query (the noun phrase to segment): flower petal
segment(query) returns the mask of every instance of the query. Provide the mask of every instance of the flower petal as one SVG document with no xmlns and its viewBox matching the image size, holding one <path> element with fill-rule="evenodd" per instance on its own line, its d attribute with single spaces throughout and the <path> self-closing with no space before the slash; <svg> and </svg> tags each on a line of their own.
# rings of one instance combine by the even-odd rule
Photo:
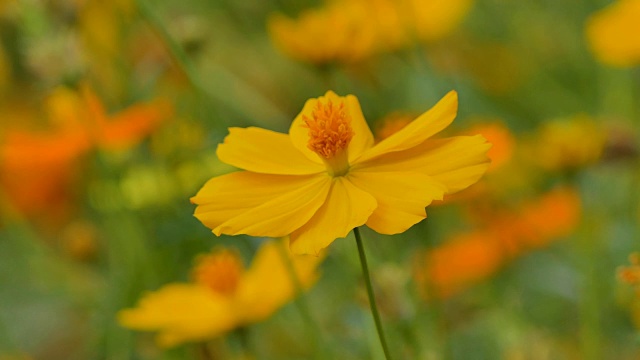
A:
<svg viewBox="0 0 640 360">
<path fill-rule="evenodd" d="M 394 234 L 403 232 L 426 217 L 425 207 L 429 205 L 433 200 L 442 200 L 447 188 L 429 176 L 421 173 L 400 171 L 396 172 L 385 172 L 353 171 L 348 174 L 349 181 L 359 188 L 374 196 L 377 201 L 378 206 L 365 224 L 380 234 Z"/>
<path fill-rule="evenodd" d="M 169 284 L 157 291 L 145 295 L 139 302 L 138 307 L 123 310 L 118 313 L 118 322 L 125 327 L 138 330 L 153 331 L 159 331 L 158 340 L 160 346 L 169 347 L 188 341 L 203 340 L 215 337 L 235 327 L 237 322 L 236 314 L 230 310 L 231 306 L 229 299 L 219 296 L 207 288 L 199 285 L 185 284 Z"/>
<path fill-rule="evenodd" d="M 358 99 L 352 95 L 346 95 L 346 105 L 351 121 L 351 125 L 354 132 L 354 135 L 349 145 L 349 161 L 351 162 L 361 155 L 365 151 L 373 146 L 374 142 L 374 137 L 364 117 Z"/>
<path fill-rule="evenodd" d="M 238 306 L 243 309 L 242 313 L 243 321 L 247 323 L 259 321 L 267 317 L 296 296 L 296 287 L 292 280 L 288 262 L 294 267 L 298 281 L 303 289 L 307 289 L 317 280 L 318 276 L 316 269 L 324 257 L 308 256 L 296 256 L 292 255 L 288 245 L 289 238 L 267 241 L 260 249 L 255 256 L 251 266 L 244 274 L 237 292 Z"/>
<path fill-rule="evenodd" d="M 317 254 L 337 238 L 345 238 L 352 229 L 365 223 L 377 206 L 375 198 L 371 195 L 355 186 L 344 177 L 335 177 L 333 181 L 330 192 L 323 204 L 309 221 L 290 235 L 290 249 L 295 254 Z"/>
<path fill-rule="evenodd" d="M 458 99 L 456 91 L 451 91 L 440 100 L 436 105 L 416 119 L 394 134 L 383 140 L 374 146 L 369 150 L 364 152 L 360 158 L 356 159 L 359 162 L 367 161 L 388 153 L 400 151 L 411 148 L 420 144 L 435 134 L 447 127 L 454 119 L 457 113 Z"/>
<path fill-rule="evenodd" d="M 325 167 L 316 156 L 315 162 L 300 153 L 292 144 L 287 135 L 255 127 L 247 128 L 229 128 L 229 134 L 217 148 L 217 155 L 220 160 L 233 166 L 246 170 L 259 173 L 291 175 L 313 174 L 324 171 Z"/>
<path fill-rule="evenodd" d="M 244 234 L 256 236 L 278 237 L 287 235 L 307 222 L 325 200 L 331 184 L 330 178 L 326 174 L 301 176 L 294 176 L 263 174 L 248 172 L 236 172 L 211 179 L 191 201 L 198 205 L 194 215 L 207 226 L 212 228 L 215 235 L 226 234 L 231 235 Z"/>
<path fill-rule="evenodd" d="M 489 165 L 489 160 L 486 154 L 491 145 L 480 135 L 464 136 L 441 139 L 428 140 L 416 147 L 402 151 L 390 153 L 352 167 L 352 171 L 356 172 L 360 169 L 372 172 L 414 171 L 429 175 L 434 179 L 447 187 L 447 194 L 461 190 L 476 182 L 486 171 Z"/>
<path fill-rule="evenodd" d="M 289 134 L 292 142 L 295 147 L 315 162 L 319 162 L 318 155 L 309 149 L 307 145 L 309 140 L 308 129 L 303 126 L 304 123 L 303 116 L 311 117 L 313 109 L 318 101 L 325 103 L 328 101 L 335 102 L 344 102 L 349 116 L 351 120 L 351 124 L 354 134 L 349 145 L 349 160 L 357 158 L 367 149 L 372 148 L 374 141 L 373 135 L 364 117 L 359 103 L 356 97 L 352 95 L 348 95 L 344 97 L 339 96 L 332 91 L 327 91 L 326 95 L 316 98 L 307 100 L 302 110 L 294 120 L 290 127 Z"/>
</svg>

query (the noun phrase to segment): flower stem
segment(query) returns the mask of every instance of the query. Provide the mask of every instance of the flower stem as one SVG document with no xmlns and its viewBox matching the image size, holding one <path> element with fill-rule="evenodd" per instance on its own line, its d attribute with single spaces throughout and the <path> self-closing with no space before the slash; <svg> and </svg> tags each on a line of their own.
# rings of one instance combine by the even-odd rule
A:
<svg viewBox="0 0 640 360">
<path fill-rule="evenodd" d="M 323 342 L 322 332 L 318 323 L 316 322 L 311 314 L 310 308 L 305 298 L 304 289 L 296 271 L 292 260 L 289 255 L 285 242 L 278 241 L 278 246 L 283 262 L 284 262 L 294 287 L 296 296 L 294 301 L 299 311 L 308 330 L 312 333 L 311 340 L 314 356 L 317 358 L 325 358 L 326 353 L 324 352 L 328 351 L 328 347 L 320 347 L 319 344 Z"/>
<path fill-rule="evenodd" d="M 392 358 L 388 349 L 376 303 L 368 268 L 367 261 L 361 236 L 358 227 L 353 230 L 358 248 L 359 255 L 369 300 L 371 310 L 374 320 L 380 342 L 387 360 L 391 360 Z"/>
</svg>

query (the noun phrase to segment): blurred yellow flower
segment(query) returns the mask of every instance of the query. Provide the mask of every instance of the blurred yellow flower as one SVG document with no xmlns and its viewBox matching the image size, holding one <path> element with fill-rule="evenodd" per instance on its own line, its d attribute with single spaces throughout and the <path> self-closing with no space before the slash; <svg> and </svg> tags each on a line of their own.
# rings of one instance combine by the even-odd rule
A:
<svg viewBox="0 0 640 360">
<path fill-rule="evenodd" d="M 359 61 L 379 51 L 392 51 L 410 44 L 413 39 L 428 42 L 439 40 L 455 29 L 464 18 L 473 4 L 473 0 L 456 0 L 452 1 L 434 0 L 336 0 L 327 2 L 323 7 L 303 11 L 295 21 L 280 14 L 273 14 L 267 24 L 270 35 L 274 44 L 289 56 L 297 60 L 320 65 L 337 62 L 344 63 Z"/>
<path fill-rule="evenodd" d="M 334 2 L 323 7 L 304 11 L 297 19 L 291 19 L 281 14 L 275 14 L 270 17 L 267 26 L 272 40 L 278 48 L 293 59 L 314 64 L 321 65 L 335 62 L 346 63 L 357 61 L 369 56 L 374 51 L 375 30 L 374 25 L 369 19 L 366 3 L 345 0 Z"/>
<path fill-rule="evenodd" d="M 288 266 L 292 266 L 303 288 L 308 289 L 318 278 L 316 269 L 322 258 L 318 257 L 294 257 L 280 239 L 266 242 L 257 252 L 250 268 L 245 270 L 239 255 L 232 250 L 220 248 L 198 258 L 192 272 L 192 282 L 168 284 L 157 291 L 146 294 L 139 302 L 137 307 L 120 311 L 118 315 L 118 321 L 122 326 L 136 330 L 151 331 L 158 331 L 157 342 L 160 347 L 171 347 L 186 342 L 208 340 L 221 335 L 237 327 L 264 320 L 296 296 L 296 288 Z M 285 261 L 291 261 L 290 265 Z"/>
<path fill-rule="evenodd" d="M 456 92 L 450 92 L 431 109 L 391 136 L 376 144 L 356 97 L 352 95 L 342 97 L 329 90 L 324 96 L 308 100 L 292 124 L 288 135 L 257 128 L 230 128 L 230 133 L 218 147 L 217 154 L 221 161 L 245 170 L 210 179 L 191 201 L 198 205 L 194 215 L 216 234 L 280 237 L 290 235 L 290 247 L 294 253 L 315 254 L 338 238 L 344 238 L 354 228 L 365 224 L 381 234 L 394 234 L 403 232 L 426 217 L 425 207 L 433 201 L 465 188 L 477 181 L 489 166 L 486 154 L 491 145 L 480 135 L 437 139 L 429 139 L 448 126 L 456 116 L 458 101 Z"/>
<path fill-rule="evenodd" d="M 606 141 L 606 135 L 603 128 L 597 123 L 586 115 L 578 115 L 567 119 L 561 119 L 545 122 L 540 129 L 529 150 L 537 163 L 544 168 L 550 170 L 562 170 L 578 168 L 594 163 L 601 157 Z"/>
<path fill-rule="evenodd" d="M 469 12 L 473 4 L 474 0 L 395 0 L 400 8 L 407 25 L 412 29 L 416 37 L 420 40 L 429 42 L 438 40 L 447 35 L 458 26 Z"/>
<path fill-rule="evenodd" d="M 608 65 L 620 67 L 627 67 L 640 64 L 640 23 L 640 0 L 620 0 L 611 4 L 605 8 L 593 14 L 588 20 L 586 24 L 586 36 L 591 50 L 597 59 L 603 63 Z"/>
</svg>

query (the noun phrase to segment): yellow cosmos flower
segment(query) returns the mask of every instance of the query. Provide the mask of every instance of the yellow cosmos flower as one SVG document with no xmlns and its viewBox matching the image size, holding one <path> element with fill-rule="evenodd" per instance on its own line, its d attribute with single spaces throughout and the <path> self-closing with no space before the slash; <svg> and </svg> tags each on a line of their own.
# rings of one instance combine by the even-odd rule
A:
<svg viewBox="0 0 640 360">
<path fill-rule="evenodd" d="M 354 228 L 365 224 L 381 234 L 394 234 L 403 232 L 426 217 L 425 207 L 435 200 L 441 200 L 443 196 L 463 189 L 477 181 L 488 168 L 489 162 L 486 153 L 490 146 L 481 135 L 436 139 L 430 138 L 448 126 L 456 116 L 458 100 L 456 91 L 450 92 L 431 109 L 394 134 L 376 144 L 355 95 L 339 96 L 329 90 L 324 96 L 308 100 L 292 124 L 288 135 L 258 128 L 230 128 L 230 133 L 218 147 L 217 154 L 221 161 L 245 170 L 210 179 L 191 201 L 198 205 L 194 215 L 216 234 L 280 237 L 290 235 L 290 247 L 295 254 L 315 254 L 338 238 L 344 238 Z"/>
<path fill-rule="evenodd" d="M 597 162 L 602 155 L 606 141 L 606 134 L 602 126 L 587 115 L 582 114 L 565 119 L 557 119 L 544 123 L 531 146 L 530 155 L 543 168 L 554 171 L 580 168 Z"/>
<path fill-rule="evenodd" d="M 133 329 L 147 331 L 158 331 L 157 341 L 159 346 L 169 347 L 190 341 L 207 340 L 221 335 L 239 326 L 264 320 L 295 296 L 296 288 L 284 256 L 291 253 L 284 246 L 276 241 L 268 241 L 259 249 L 250 268 L 245 270 L 237 253 L 228 249 L 216 249 L 209 253 L 198 258 L 197 263 L 192 272 L 193 283 L 176 283 L 167 285 L 157 291 L 148 294 L 143 297 L 136 308 L 123 310 L 118 313 L 118 321 L 122 326 Z M 317 278 L 316 267 L 322 259 L 317 257 L 291 257 L 290 259 L 299 281 L 304 288 L 310 287 Z"/>
<path fill-rule="evenodd" d="M 470 10 L 473 4 L 473 0 L 397 0 L 405 13 L 405 18 L 413 29 L 418 39 L 429 42 L 438 40 L 444 37 L 454 30 L 463 20 Z"/>
<path fill-rule="evenodd" d="M 320 8 L 306 10 L 296 19 L 292 19 L 280 14 L 273 14 L 268 21 L 268 30 L 274 44 L 287 55 L 294 59 L 319 65 L 335 62 L 346 63 L 360 60 L 373 53 L 375 42 L 375 28 L 368 15 L 367 6 L 363 3 L 352 1 L 338 1 Z"/>
<path fill-rule="evenodd" d="M 586 36 L 592 51 L 598 60 L 606 64 L 620 67 L 624 67 L 636 65 L 640 63 L 640 38 L 637 33 L 640 33 L 640 0 L 620 0 L 597 12 L 591 16 L 586 25 Z"/>
</svg>

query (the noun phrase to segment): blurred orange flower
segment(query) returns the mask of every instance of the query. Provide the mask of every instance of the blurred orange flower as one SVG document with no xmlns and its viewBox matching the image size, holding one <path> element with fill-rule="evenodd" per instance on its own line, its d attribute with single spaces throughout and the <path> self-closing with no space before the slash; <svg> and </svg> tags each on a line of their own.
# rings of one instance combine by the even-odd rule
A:
<svg viewBox="0 0 640 360">
<path fill-rule="evenodd" d="M 480 134 L 486 138 L 492 145 L 492 148 L 488 151 L 487 155 L 491 161 L 491 164 L 488 170 L 490 172 L 499 168 L 512 159 L 515 149 L 515 138 L 507 127 L 499 121 L 492 121 L 475 125 L 468 131 L 465 133 L 472 134 Z"/>
<path fill-rule="evenodd" d="M 640 32 L 640 0 L 620 0 L 611 4 L 605 8 L 593 14 L 588 20 L 586 24 L 586 36 L 591 50 L 597 59 L 605 64 L 618 67 L 627 67 L 640 64 L 640 38 L 638 35 Z"/>
<path fill-rule="evenodd" d="M 166 120 L 172 116 L 172 107 L 167 101 L 159 99 L 146 103 L 133 105 L 113 115 L 108 115 L 102 103 L 93 91 L 87 87 L 83 87 L 82 93 L 88 112 L 88 118 L 94 122 L 89 124 L 89 130 L 98 146 L 108 150 L 125 150 L 131 148 L 155 130 Z"/>
<path fill-rule="evenodd" d="M 239 255 L 232 250 L 219 248 L 196 259 L 196 265 L 192 270 L 192 283 L 176 283 L 167 285 L 157 291 L 146 294 L 139 302 L 137 307 L 120 311 L 118 315 L 118 321 L 122 326 L 133 329 L 147 331 L 158 331 L 157 342 L 160 347 L 171 347 L 185 342 L 207 340 L 217 337 L 237 327 L 264 320 L 296 296 L 296 288 L 286 261 L 291 261 L 297 277 L 304 289 L 311 287 L 318 277 L 316 270 L 323 257 L 303 256 L 294 257 L 281 239 L 266 242 L 257 252 L 250 268 L 244 269 Z"/>
<path fill-rule="evenodd" d="M 622 281 L 628 284 L 636 287 L 640 286 L 640 254 L 636 253 L 632 253 L 629 257 L 630 266 L 622 266 L 618 268 L 618 278 Z"/>
<path fill-rule="evenodd" d="M 418 256 L 414 270 L 414 277 L 423 294 L 427 298 L 433 297 L 446 298 L 456 294 L 473 284 L 489 277 L 508 261 L 528 251 L 546 246 L 552 240 L 569 235 L 578 224 L 580 216 L 580 200 L 576 191 L 568 188 L 561 188 L 546 193 L 538 199 L 521 205 L 516 212 L 499 212 L 490 216 L 492 220 L 484 227 L 476 231 L 457 235 L 439 247 Z"/>
<path fill-rule="evenodd" d="M 51 219 L 68 211 L 72 196 L 77 191 L 73 186 L 78 178 L 82 157 L 96 146 L 109 150 L 126 150 L 139 143 L 171 115 L 171 108 L 167 102 L 157 100 L 146 104 L 136 104 L 113 116 L 108 116 L 98 98 L 89 88 L 85 86 L 82 98 L 75 92 L 68 89 L 61 88 L 53 92 L 47 100 L 45 106 L 50 125 L 46 131 L 37 131 L 26 128 L 24 124 L 6 127 L 4 136 L 0 140 L 0 184 L 12 207 L 21 213 L 30 216 L 46 212 Z M 35 123 L 34 119 L 27 120 Z"/>
<path fill-rule="evenodd" d="M 73 194 L 72 185 L 77 178 L 80 157 L 88 151 L 91 146 L 82 131 L 65 131 L 59 130 L 46 133 L 29 131 L 21 129 L 8 129 L 0 145 L 0 185 L 11 206 L 21 214 L 30 215 L 46 214 L 50 219 L 59 219 L 64 217 L 69 208 L 69 200 Z"/>
</svg>

